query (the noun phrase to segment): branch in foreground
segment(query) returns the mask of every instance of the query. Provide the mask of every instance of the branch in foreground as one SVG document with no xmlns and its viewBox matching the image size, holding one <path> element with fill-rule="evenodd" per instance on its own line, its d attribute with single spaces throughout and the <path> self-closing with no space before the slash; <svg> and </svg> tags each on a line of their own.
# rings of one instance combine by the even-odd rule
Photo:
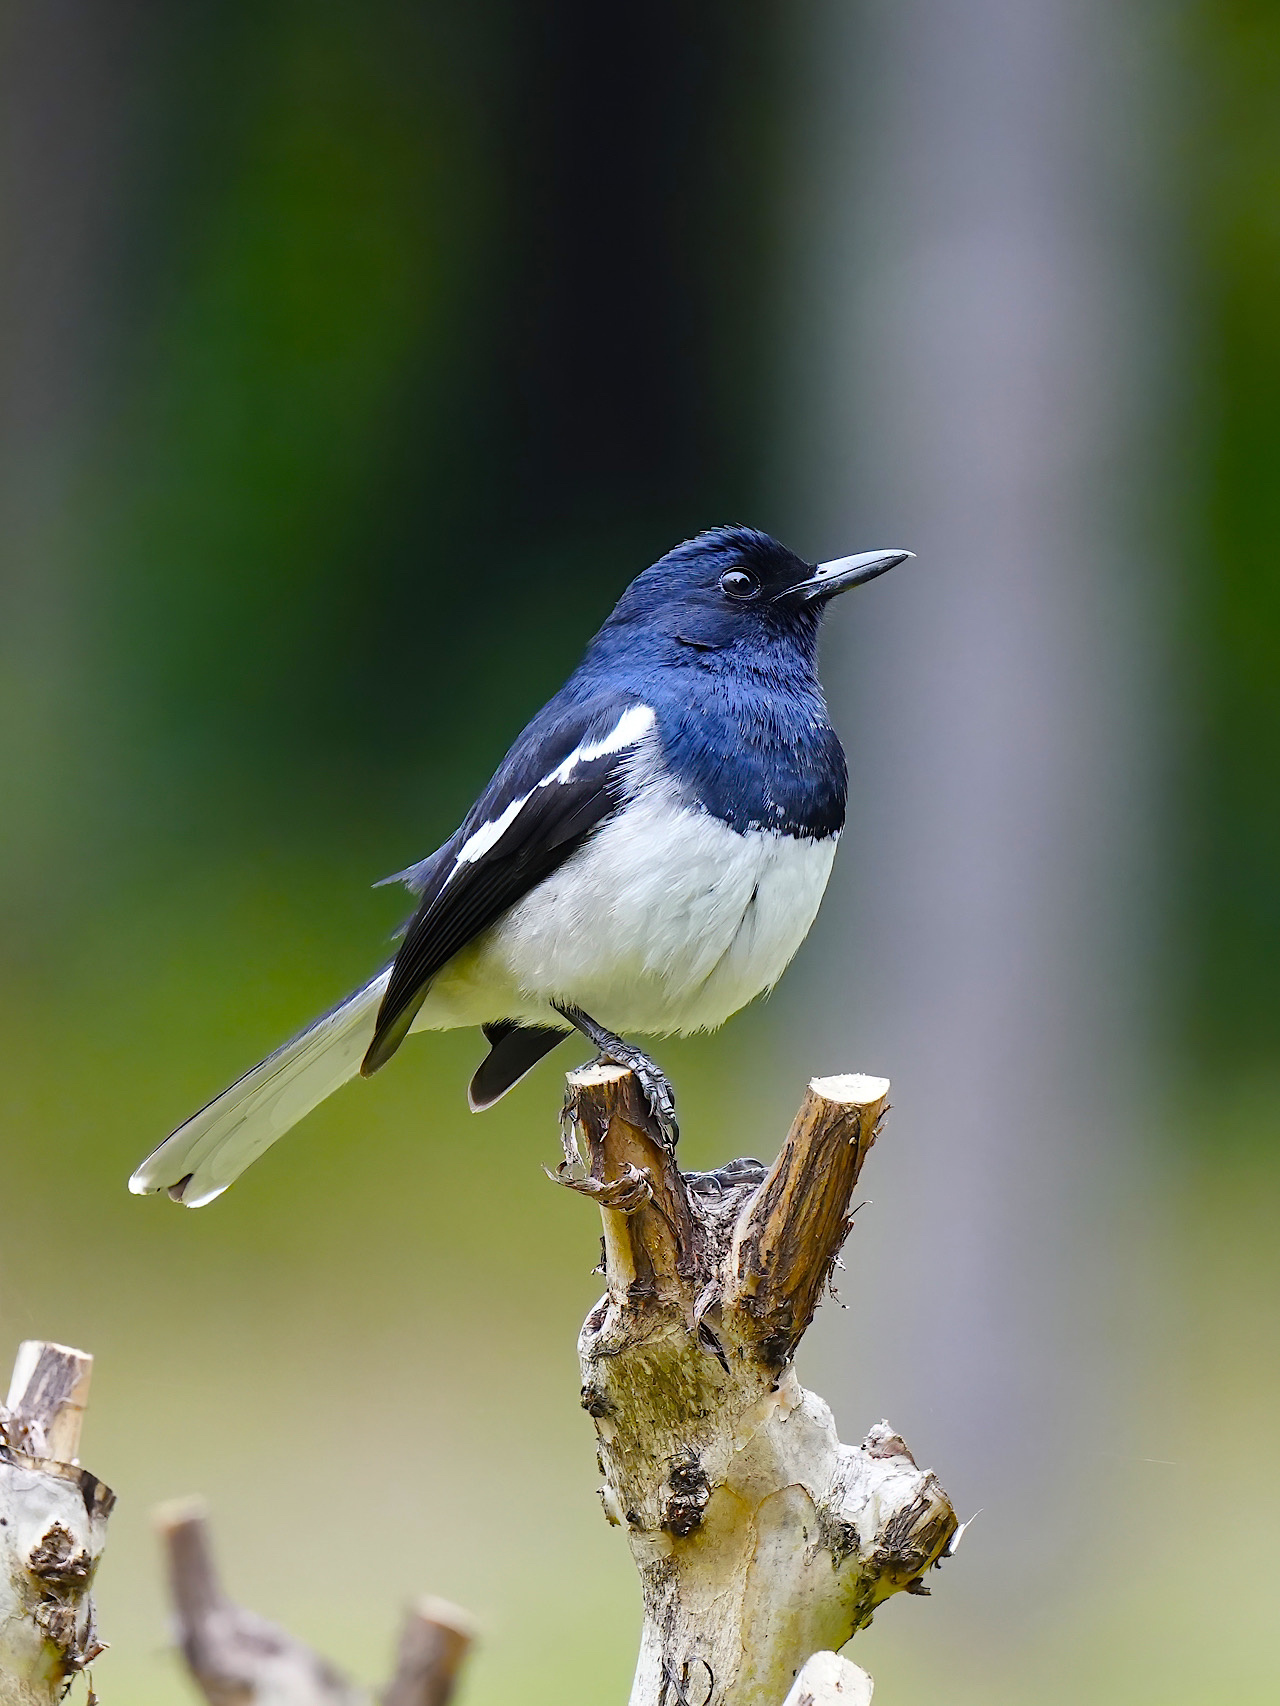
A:
<svg viewBox="0 0 1280 1706">
<path fill-rule="evenodd" d="M 629 1071 L 596 1065 L 569 1075 L 565 1120 L 574 1133 L 558 1178 L 599 1203 L 603 1221 L 606 1294 L 588 1316 L 579 1340 L 583 1405 L 596 1422 L 605 1514 L 626 1529 L 643 1586 L 646 1617 L 630 1706 L 780 1706 L 810 1656 L 843 1645 L 894 1591 L 924 1592 L 923 1575 L 945 1556 L 958 1525 L 947 1495 L 885 1422 L 855 1448 L 840 1444 L 828 1405 L 799 1386 L 791 1361 L 850 1228 L 850 1198 L 886 1107 L 888 1081 L 856 1076 L 814 1080 L 773 1167 L 747 1158 L 708 1174 L 680 1174 Z"/>
<path fill-rule="evenodd" d="M 379 1697 L 380 1706 L 445 1706 L 451 1698 L 464 1661 L 475 1638 L 475 1624 L 469 1615 L 450 1602 L 426 1595 L 407 1611 L 400 1638 L 396 1668 L 391 1682 Z"/>
<path fill-rule="evenodd" d="M 813 1655 L 801 1669 L 784 1706 L 870 1706 L 873 1693 L 872 1678 L 859 1667 L 835 1653 L 825 1651 Z"/>
<path fill-rule="evenodd" d="M 187 1666 L 210 1706 L 369 1706 L 369 1696 L 323 1657 L 278 1626 L 230 1601 L 223 1591 L 210 1544 L 207 1516 L 202 1500 L 182 1500 L 159 1508 L 155 1520 L 165 1546 L 180 1643 Z M 426 1597 L 409 1611 L 402 1629 L 394 1675 L 379 1697 L 380 1706 L 447 1706 L 475 1634 L 467 1613 L 443 1600 Z"/>
<path fill-rule="evenodd" d="M 50 1706 L 63 1697 L 72 1678 L 104 1650 L 97 1637 L 91 1589 L 116 1496 L 76 1461 L 93 1357 L 81 1351 L 43 1341 L 26 1341 L 19 1348 L 6 1405 L 0 1406 L 0 1706 Z"/>
</svg>

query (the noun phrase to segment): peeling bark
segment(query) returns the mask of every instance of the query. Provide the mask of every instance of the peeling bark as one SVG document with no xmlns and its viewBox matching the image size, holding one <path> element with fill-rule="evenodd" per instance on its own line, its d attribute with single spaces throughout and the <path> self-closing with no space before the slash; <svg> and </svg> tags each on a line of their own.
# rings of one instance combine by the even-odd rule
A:
<svg viewBox="0 0 1280 1706">
<path fill-rule="evenodd" d="M 6 1404 L 0 1407 L 0 1706 L 46 1706 L 61 1699 L 71 1679 L 104 1649 L 97 1636 L 91 1589 L 115 1498 L 112 1491 L 75 1461 L 93 1359 L 84 1352 L 41 1341 L 27 1341 L 20 1347 Z"/>
<path fill-rule="evenodd" d="M 850 1228 L 850 1198 L 886 1107 L 888 1081 L 857 1076 L 814 1080 L 774 1165 L 743 1159 L 709 1174 L 680 1174 L 629 1071 L 598 1065 L 568 1075 L 565 1158 L 558 1180 L 597 1202 L 602 1214 L 606 1293 L 587 1318 L 579 1341 L 583 1405 L 596 1423 L 605 1514 L 626 1529 L 643 1588 L 645 1617 L 631 1706 L 779 1706 L 811 1654 L 843 1645 L 895 1591 L 925 1592 L 924 1574 L 945 1556 L 958 1527 L 950 1503 L 933 1473 L 921 1470 L 887 1422 L 877 1425 L 858 1448 L 840 1444 L 827 1404 L 799 1386 L 791 1361 Z"/>
</svg>

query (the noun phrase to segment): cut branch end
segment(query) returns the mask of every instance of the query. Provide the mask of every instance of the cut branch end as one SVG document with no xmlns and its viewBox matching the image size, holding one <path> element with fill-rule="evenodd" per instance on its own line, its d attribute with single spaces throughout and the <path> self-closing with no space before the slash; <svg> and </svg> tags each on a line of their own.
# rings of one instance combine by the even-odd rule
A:
<svg viewBox="0 0 1280 1706">
<path fill-rule="evenodd" d="M 407 1612 L 399 1640 L 395 1672 L 380 1701 L 380 1706 L 446 1706 L 455 1690 L 459 1674 L 477 1634 L 476 1623 L 469 1613 L 448 1601 L 432 1596 L 424 1596 Z"/>
<path fill-rule="evenodd" d="M 878 1135 L 889 1092 L 888 1080 L 862 1074 L 813 1079 L 781 1150 L 760 1189 L 742 1213 L 733 1243 L 725 1303 L 751 1322 L 765 1358 L 779 1368 L 790 1358 L 811 1320 L 849 1230 L 851 1198 L 866 1157 Z"/>
<path fill-rule="evenodd" d="M 93 1366 L 92 1354 L 53 1342 L 28 1340 L 21 1343 L 15 1361 L 6 1405 L 15 1442 L 32 1457 L 70 1464 L 76 1462 Z"/>
</svg>

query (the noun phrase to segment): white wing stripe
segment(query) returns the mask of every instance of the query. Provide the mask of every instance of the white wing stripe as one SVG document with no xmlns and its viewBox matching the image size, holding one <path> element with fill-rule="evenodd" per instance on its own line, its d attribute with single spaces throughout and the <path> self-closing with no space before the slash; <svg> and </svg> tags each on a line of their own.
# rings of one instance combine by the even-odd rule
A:
<svg viewBox="0 0 1280 1706">
<path fill-rule="evenodd" d="M 458 867 L 478 861 L 502 836 L 523 807 L 530 795 L 526 794 L 509 803 L 498 817 L 480 826 L 468 839 L 457 855 L 454 868 L 450 873 L 450 880 Z"/>
<path fill-rule="evenodd" d="M 511 801 L 496 818 L 478 827 L 461 848 L 444 886 L 448 884 L 461 866 L 478 861 L 500 840 L 535 791 L 554 785 L 568 784 L 578 765 L 592 762 L 637 744 L 655 727 L 656 715 L 651 706 L 635 705 L 627 709 L 610 732 L 597 740 L 583 742 L 529 792 Z"/>
<path fill-rule="evenodd" d="M 578 764 L 592 762 L 599 758 L 622 750 L 639 742 L 655 726 L 656 716 L 652 707 L 637 704 L 625 711 L 611 732 L 596 742 L 584 742 L 545 778 L 537 785 L 542 789 L 554 783 L 567 783 Z"/>
</svg>

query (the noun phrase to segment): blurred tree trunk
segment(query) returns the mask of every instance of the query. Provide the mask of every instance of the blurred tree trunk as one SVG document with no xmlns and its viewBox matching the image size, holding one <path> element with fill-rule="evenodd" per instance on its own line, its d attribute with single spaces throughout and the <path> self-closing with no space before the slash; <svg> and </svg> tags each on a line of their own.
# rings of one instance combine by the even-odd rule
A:
<svg viewBox="0 0 1280 1706">
<path fill-rule="evenodd" d="M 1155 299 L 1143 293 L 1150 238 L 1134 211 L 1151 78 L 1138 8 L 1061 0 L 872 0 L 820 10 L 798 107 L 813 115 L 796 166 L 804 275 L 792 391 L 804 461 L 790 488 L 799 538 L 815 557 L 889 544 L 913 548 L 919 560 L 850 600 L 832 619 L 826 666 L 840 728 L 851 733 L 852 813 L 829 904 L 825 955 L 806 962 L 823 992 L 804 1009 L 830 1017 L 827 1059 L 882 1063 L 893 1073 L 903 1140 L 878 1183 L 870 1231 L 906 1282 L 901 1308 L 868 1327 L 875 1386 L 928 1453 L 947 1463 L 960 1510 L 982 1506 L 986 1543 L 951 1611 L 965 1618 L 1008 1602 L 1007 1566 L 1032 1489 L 1051 1539 L 1012 1591 L 1043 1594 L 1036 1573 L 1063 1563 L 1084 1476 L 1112 1472 L 1117 1439 L 1081 1425 L 1111 1399 L 1102 1302 L 1116 1271 L 1113 1211 L 1143 1034 L 1141 962 L 1155 850 L 1149 830 L 1148 693 L 1160 617 L 1141 602 L 1151 583 L 1134 535 L 1135 434 L 1148 429 Z M 899 1229 L 911 1222 L 917 1237 L 904 1254 Z"/>
<path fill-rule="evenodd" d="M 18 917 L 57 840 L 68 836 L 85 734 L 79 687 L 83 672 L 83 588 L 76 583 L 67 531 L 78 455 L 93 412 L 99 378 L 93 340 L 104 316 L 111 224 L 118 211 L 118 175 L 127 139 L 125 117 L 146 0 L 129 0 L 107 9 L 80 0 L 16 1 L 0 18 L 0 198 L 4 224 L 0 266 L 0 791 L 6 803 L 0 846 L 0 878 L 14 884 Z"/>
</svg>

